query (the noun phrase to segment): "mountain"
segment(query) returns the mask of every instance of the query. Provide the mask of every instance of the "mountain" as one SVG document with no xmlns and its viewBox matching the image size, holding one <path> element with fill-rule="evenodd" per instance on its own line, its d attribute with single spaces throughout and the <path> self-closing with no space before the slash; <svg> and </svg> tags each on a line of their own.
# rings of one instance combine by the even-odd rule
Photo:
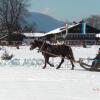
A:
<svg viewBox="0 0 100 100">
<path fill-rule="evenodd" d="M 64 25 L 64 22 L 62 21 L 60 21 L 50 16 L 44 14 L 32 12 L 28 12 L 26 15 L 25 13 L 24 20 L 21 20 L 21 24 L 24 28 L 25 25 L 32 26 L 33 31 L 34 29 L 38 32 L 47 32 L 52 30 L 58 27 L 60 27 Z"/>
</svg>

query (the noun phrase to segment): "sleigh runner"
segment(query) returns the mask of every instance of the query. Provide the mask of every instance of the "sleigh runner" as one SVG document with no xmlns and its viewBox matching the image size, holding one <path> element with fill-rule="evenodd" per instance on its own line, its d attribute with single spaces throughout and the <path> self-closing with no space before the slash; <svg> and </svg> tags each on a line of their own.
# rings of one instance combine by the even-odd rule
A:
<svg viewBox="0 0 100 100">
<path fill-rule="evenodd" d="M 85 69 L 89 71 L 96 71 L 100 72 L 100 61 L 96 62 L 95 67 L 96 68 L 91 68 L 91 63 L 89 62 L 92 62 L 88 59 L 85 59 L 85 60 L 81 58 L 79 61 L 80 66 Z"/>
</svg>

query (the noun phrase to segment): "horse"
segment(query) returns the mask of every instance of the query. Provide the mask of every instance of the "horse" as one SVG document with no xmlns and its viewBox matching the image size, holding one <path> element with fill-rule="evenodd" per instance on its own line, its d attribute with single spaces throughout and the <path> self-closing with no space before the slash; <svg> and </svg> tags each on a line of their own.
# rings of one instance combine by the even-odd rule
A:
<svg viewBox="0 0 100 100">
<path fill-rule="evenodd" d="M 75 60 L 73 54 L 73 52 L 70 46 L 64 44 L 60 45 L 52 45 L 43 41 L 37 40 L 33 40 L 35 41 L 31 43 L 30 50 L 32 50 L 36 48 L 37 46 L 39 49 L 39 51 L 41 51 L 45 59 L 45 63 L 43 69 L 45 69 L 47 64 L 47 62 L 50 66 L 54 67 L 54 65 L 49 62 L 49 57 L 57 57 L 61 56 L 61 61 L 59 65 L 58 65 L 56 69 L 59 69 L 64 61 L 64 59 L 66 56 L 68 60 L 70 60 L 72 67 L 71 69 L 74 70 L 74 66 L 75 67 L 73 63 Z"/>
</svg>

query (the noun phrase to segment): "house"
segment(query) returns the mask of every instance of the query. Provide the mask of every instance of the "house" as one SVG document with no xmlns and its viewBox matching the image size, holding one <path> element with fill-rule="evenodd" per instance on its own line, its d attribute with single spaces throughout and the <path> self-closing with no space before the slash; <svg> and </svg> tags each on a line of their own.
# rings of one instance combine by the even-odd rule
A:
<svg viewBox="0 0 100 100">
<path fill-rule="evenodd" d="M 3 33 L 1 34 L 0 35 L 0 45 L 8 45 L 8 38 L 10 39 L 11 43 L 10 42 L 11 45 L 22 44 L 23 38 L 24 40 L 24 35 L 15 33 L 11 34 L 9 38 L 8 35 L 8 33 Z"/>
<path fill-rule="evenodd" d="M 74 25 L 66 25 L 62 27 L 55 29 L 47 33 L 45 33 L 46 40 L 50 40 L 52 42 L 53 40 L 53 42 L 57 41 L 67 43 L 65 44 L 76 45 L 80 45 L 84 43 L 91 45 L 96 44 L 100 44 L 99 41 L 100 43 L 100 38 L 98 39 L 99 38 L 95 36 L 97 35 L 95 34 L 100 33 L 100 30 L 93 27 L 89 25 L 83 21 L 81 21 L 81 22 L 73 24 Z"/>
<path fill-rule="evenodd" d="M 24 35 L 23 43 L 29 45 L 31 45 L 29 44 L 35 40 L 44 39 L 44 33 L 22 33 L 23 37 Z"/>
<path fill-rule="evenodd" d="M 96 37 L 97 45 L 100 45 L 100 33 L 95 35 L 97 36 Z"/>
<path fill-rule="evenodd" d="M 68 32 L 66 38 L 66 43 L 72 45 L 79 45 L 83 43 L 89 44 L 90 45 L 97 44 L 97 39 L 96 34 L 99 33 L 100 33 L 100 30 L 93 27 L 87 24 L 83 21 L 79 23 L 77 23 L 74 25 L 69 26 L 67 32 Z"/>
<path fill-rule="evenodd" d="M 71 45 L 80 45 L 84 43 L 91 45 L 96 44 L 98 44 L 98 38 L 96 36 L 97 33 L 100 33 L 100 30 L 93 27 L 87 24 L 83 21 L 79 22 L 81 23 L 76 23 L 72 25 L 68 25 L 66 24 L 65 26 L 58 28 L 55 29 L 49 32 L 45 33 L 23 33 L 23 34 L 26 38 L 24 39 L 24 43 L 25 41 L 29 43 L 28 44 L 30 44 L 30 42 L 34 41 L 34 39 L 43 40 L 50 41 L 52 43 L 57 43 L 57 41 L 61 43 L 61 42 L 64 43 Z"/>
<path fill-rule="evenodd" d="M 48 41 L 56 43 L 57 41 L 60 42 L 64 41 L 64 37 L 65 38 L 67 34 L 66 33 L 66 28 L 64 27 L 59 27 L 61 28 L 57 28 L 49 32 L 45 33 L 45 37 L 47 41 L 48 39 Z"/>
<path fill-rule="evenodd" d="M 89 25 L 83 21 L 79 22 L 81 23 L 76 23 L 72 25 L 66 25 L 63 27 L 58 28 L 49 32 L 45 34 L 46 39 L 49 40 L 53 41 L 54 43 L 54 40 L 61 42 L 63 42 L 67 44 L 74 45 L 80 45 L 84 43 L 91 45 L 95 44 L 99 44 L 97 43 L 100 42 L 96 36 L 97 33 L 100 33 L 100 30 L 93 27 Z"/>
<path fill-rule="evenodd" d="M 58 42 L 55 40 L 58 40 L 62 38 L 62 37 L 66 37 L 64 36 L 66 33 L 66 29 L 63 27 L 59 28 L 58 28 L 46 33 L 22 33 L 25 37 L 23 41 L 24 43 L 28 44 L 28 45 L 36 39 L 37 40 L 44 40 L 52 42 Z"/>
</svg>

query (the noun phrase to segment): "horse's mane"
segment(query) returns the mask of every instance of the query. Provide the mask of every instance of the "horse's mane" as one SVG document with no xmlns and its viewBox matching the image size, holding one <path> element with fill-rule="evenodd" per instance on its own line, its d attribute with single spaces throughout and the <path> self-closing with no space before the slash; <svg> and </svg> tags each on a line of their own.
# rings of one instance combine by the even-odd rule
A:
<svg viewBox="0 0 100 100">
<path fill-rule="evenodd" d="M 60 46 L 62 45 L 69 46 L 65 44 L 64 43 L 62 44 L 56 44 L 58 43 L 55 44 L 49 43 L 45 41 L 37 40 L 35 40 L 36 42 L 41 44 L 45 43 L 46 45 L 53 46 Z"/>
</svg>

